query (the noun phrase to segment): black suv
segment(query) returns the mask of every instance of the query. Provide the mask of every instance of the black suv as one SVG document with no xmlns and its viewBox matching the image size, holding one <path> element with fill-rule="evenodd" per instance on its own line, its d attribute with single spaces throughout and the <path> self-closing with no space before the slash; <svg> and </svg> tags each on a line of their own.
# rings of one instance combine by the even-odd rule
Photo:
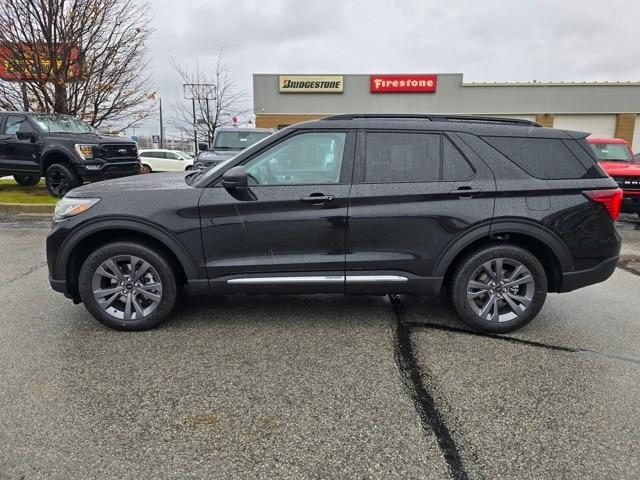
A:
<svg viewBox="0 0 640 480">
<path fill-rule="evenodd" d="M 460 317 L 476 330 L 506 332 L 523 326 L 539 313 L 548 292 L 565 292 L 606 280 L 616 268 L 621 242 L 614 225 L 623 194 L 599 166 L 583 133 L 543 128 L 532 122 L 479 117 L 342 115 L 290 126 L 210 170 L 117 180 L 77 188 L 59 202 L 46 244 L 51 287 L 85 306 L 101 322 L 116 329 L 141 330 L 156 326 L 169 315 L 182 285 L 195 294 L 265 293 L 437 294 L 446 288 Z"/>
<path fill-rule="evenodd" d="M 44 175 L 47 188 L 52 196 L 61 197 L 69 191 L 85 182 L 132 175 L 140 173 L 140 163 L 135 143 L 127 139 L 100 135 L 88 124 L 71 116 L 56 114 L 12 112 L 0 112 L 0 176 L 13 175 L 17 183 L 24 186 L 35 186 Z"/>
</svg>

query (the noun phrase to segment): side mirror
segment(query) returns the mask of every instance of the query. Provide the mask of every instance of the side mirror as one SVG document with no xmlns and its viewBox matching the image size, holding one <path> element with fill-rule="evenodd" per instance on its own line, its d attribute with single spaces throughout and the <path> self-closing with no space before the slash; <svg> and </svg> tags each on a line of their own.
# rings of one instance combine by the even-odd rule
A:
<svg viewBox="0 0 640 480">
<path fill-rule="evenodd" d="M 248 178 L 246 170 L 244 166 L 236 166 L 226 171 L 223 175 L 221 183 L 223 187 L 228 189 L 233 188 L 240 188 L 248 186 Z"/>
<path fill-rule="evenodd" d="M 209 149 L 208 144 L 204 143 L 199 143 L 198 145 L 198 149 L 201 151 L 208 151 Z"/>
<path fill-rule="evenodd" d="M 37 136 L 35 132 L 25 132 L 19 131 L 15 133 L 18 140 L 30 140 L 31 142 L 35 142 L 37 138 Z"/>
</svg>

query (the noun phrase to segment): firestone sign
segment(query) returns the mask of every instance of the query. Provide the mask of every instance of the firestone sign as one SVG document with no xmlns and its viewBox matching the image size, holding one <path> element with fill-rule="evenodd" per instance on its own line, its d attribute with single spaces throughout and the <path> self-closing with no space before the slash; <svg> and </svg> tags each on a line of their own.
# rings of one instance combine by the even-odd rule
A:
<svg viewBox="0 0 640 480">
<path fill-rule="evenodd" d="M 437 76 L 430 74 L 428 75 L 423 74 L 419 75 L 371 75 L 370 80 L 370 93 L 435 93 L 437 84 Z"/>
<path fill-rule="evenodd" d="M 325 75 L 321 76 L 301 75 L 295 76 L 283 75 L 279 77 L 279 93 L 343 93 L 344 89 L 344 80 L 342 75 L 329 76 Z"/>
</svg>

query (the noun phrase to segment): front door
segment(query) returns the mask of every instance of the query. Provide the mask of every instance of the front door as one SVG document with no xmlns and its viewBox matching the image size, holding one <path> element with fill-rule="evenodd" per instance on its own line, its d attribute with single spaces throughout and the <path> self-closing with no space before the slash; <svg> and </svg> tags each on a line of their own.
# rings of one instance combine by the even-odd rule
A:
<svg viewBox="0 0 640 480">
<path fill-rule="evenodd" d="M 257 290 L 279 292 L 344 292 L 344 281 L 347 204 L 353 165 L 355 134 L 345 131 L 311 131 L 297 130 L 274 145 L 270 145 L 243 163 L 248 173 L 249 187 L 240 189 L 226 189 L 218 184 L 205 189 L 200 202 L 202 233 L 206 266 L 213 292 Z"/>
<path fill-rule="evenodd" d="M 347 244 L 346 289 L 347 293 L 368 292 L 399 292 L 438 293 L 441 279 L 434 269 L 444 251 L 458 238 L 475 228 L 484 228 L 488 234 L 494 207 L 495 183 L 492 173 L 480 159 L 468 160 L 448 135 L 438 132 L 414 131 L 369 131 L 358 133 L 359 154 L 350 197 Z"/>
<path fill-rule="evenodd" d="M 24 115 L 11 115 L 7 115 L 4 127 L 0 133 L 0 155 L 1 169 L 17 174 L 31 174 L 35 173 L 39 174 L 38 149 L 39 148 L 37 143 L 29 139 L 22 140 L 17 137 L 18 132 L 31 133 L 36 133 L 35 129 Z"/>
</svg>

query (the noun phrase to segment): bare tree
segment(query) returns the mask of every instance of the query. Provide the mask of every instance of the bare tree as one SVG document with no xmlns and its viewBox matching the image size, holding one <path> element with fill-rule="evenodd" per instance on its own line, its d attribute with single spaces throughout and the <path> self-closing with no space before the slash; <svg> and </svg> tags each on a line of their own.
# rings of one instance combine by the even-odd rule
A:
<svg viewBox="0 0 640 480">
<path fill-rule="evenodd" d="M 138 3 L 134 0 L 0 0 L 0 63 L 12 77 L 10 81 L 0 81 L 0 108 L 12 110 L 23 109 L 70 114 L 78 116 L 96 127 L 118 125 L 123 129 L 140 121 L 147 116 L 154 103 L 154 93 L 150 91 L 146 45 L 150 33 L 147 3 Z"/>
<path fill-rule="evenodd" d="M 179 63 L 174 59 L 172 65 L 177 74 L 182 85 L 189 85 L 194 87 L 187 88 L 189 100 L 183 95 L 178 95 L 172 104 L 173 117 L 169 123 L 187 136 L 193 137 L 195 129 L 199 140 L 210 145 L 213 141 L 216 129 L 223 126 L 231 124 L 233 117 L 245 114 L 249 111 L 246 104 L 248 97 L 239 87 L 225 63 L 222 52 L 220 52 L 214 64 L 208 67 L 203 67 L 198 59 L 194 58 L 189 66 Z M 196 123 L 194 127 L 194 107 Z"/>
</svg>

